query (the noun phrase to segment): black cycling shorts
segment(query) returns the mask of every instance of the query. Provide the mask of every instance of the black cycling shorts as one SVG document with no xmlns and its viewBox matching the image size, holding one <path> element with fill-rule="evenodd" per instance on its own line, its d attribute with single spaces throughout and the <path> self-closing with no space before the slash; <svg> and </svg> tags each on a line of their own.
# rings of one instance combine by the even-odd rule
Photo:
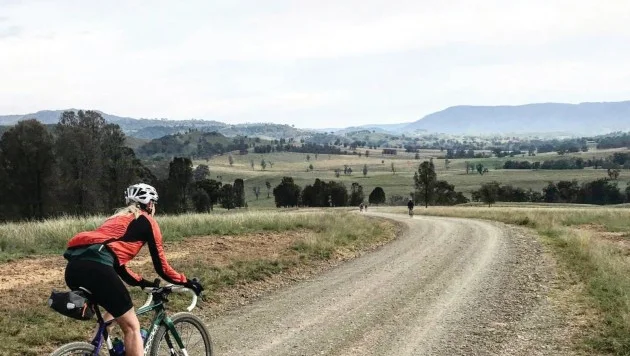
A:
<svg viewBox="0 0 630 356">
<path fill-rule="evenodd" d="M 108 266 L 104 264 L 87 260 L 75 260 L 69 262 L 66 268 L 65 275 L 66 284 L 73 290 L 83 287 L 92 293 L 92 300 L 101 306 L 116 318 L 121 316 L 125 313 L 133 308 L 133 304 L 129 292 L 112 266 Z"/>
</svg>

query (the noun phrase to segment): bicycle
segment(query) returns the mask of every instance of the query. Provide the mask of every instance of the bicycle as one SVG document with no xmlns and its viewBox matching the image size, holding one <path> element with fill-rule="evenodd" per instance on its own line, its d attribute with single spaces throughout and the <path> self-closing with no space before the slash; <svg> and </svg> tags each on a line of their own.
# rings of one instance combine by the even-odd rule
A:
<svg viewBox="0 0 630 356">
<path fill-rule="evenodd" d="M 414 213 L 413 212 L 413 208 L 408 208 L 408 212 L 410 217 L 413 217 Z"/>
<path fill-rule="evenodd" d="M 135 314 L 140 315 L 156 311 L 144 342 L 144 354 L 152 356 L 164 355 L 175 356 L 201 355 L 212 356 L 213 352 L 211 338 L 203 322 L 196 316 L 190 313 L 195 308 L 197 301 L 197 295 L 190 289 L 181 286 L 169 284 L 159 288 L 159 280 L 156 280 L 156 287 L 144 289 L 149 295 L 144 305 L 137 310 Z M 117 355 L 109 335 L 108 328 L 114 321 L 105 321 L 96 303 L 90 302 L 97 317 L 98 329 L 91 342 L 72 342 L 58 348 L 50 356 L 88 355 L 95 356 Z M 172 318 L 167 315 L 165 305 L 168 301 L 167 297 L 172 293 L 192 293 L 192 301 L 186 312 L 176 313 Z M 185 326 L 191 326 L 190 331 L 186 332 Z M 182 340 L 182 335 L 187 336 L 186 340 Z M 197 335 L 191 335 L 196 331 Z M 175 340 L 174 344 L 171 336 Z"/>
</svg>

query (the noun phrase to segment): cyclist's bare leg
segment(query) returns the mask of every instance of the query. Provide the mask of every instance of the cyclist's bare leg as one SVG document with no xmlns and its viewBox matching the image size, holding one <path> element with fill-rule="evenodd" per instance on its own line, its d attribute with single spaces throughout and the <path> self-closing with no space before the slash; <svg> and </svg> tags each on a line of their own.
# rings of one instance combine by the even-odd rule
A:
<svg viewBox="0 0 630 356">
<path fill-rule="evenodd" d="M 104 310 L 102 310 L 102 316 L 104 321 L 107 322 L 115 318 L 108 312 Z M 108 333 L 111 333 L 111 329 L 114 327 L 115 320 L 114 323 L 110 324 L 107 328 Z M 98 332 L 99 326 L 97 325 L 95 330 L 94 333 Z"/>
<path fill-rule="evenodd" d="M 140 333 L 140 324 L 133 308 L 116 319 L 116 321 L 120 326 L 124 334 L 125 356 L 143 356 L 143 345 Z"/>
</svg>

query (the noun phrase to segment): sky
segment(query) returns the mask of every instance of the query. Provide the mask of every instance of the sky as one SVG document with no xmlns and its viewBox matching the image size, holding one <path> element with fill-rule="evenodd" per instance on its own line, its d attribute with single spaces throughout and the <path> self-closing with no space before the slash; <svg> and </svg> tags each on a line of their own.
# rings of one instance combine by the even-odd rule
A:
<svg viewBox="0 0 630 356">
<path fill-rule="evenodd" d="M 110 0 L 106 1 L 52 0 L 0 0 L 0 115 L 72 108 L 93 109 L 116 115 L 139 118 L 200 119 L 216 120 L 228 123 L 271 122 L 306 128 L 328 128 L 416 121 L 426 115 L 456 105 L 516 105 L 539 102 L 560 102 L 569 103 L 630 100 L 630 0 L 539 0 L 517 1 L 491 0 L 364 0 L 168 1 Z"/>
</svg>

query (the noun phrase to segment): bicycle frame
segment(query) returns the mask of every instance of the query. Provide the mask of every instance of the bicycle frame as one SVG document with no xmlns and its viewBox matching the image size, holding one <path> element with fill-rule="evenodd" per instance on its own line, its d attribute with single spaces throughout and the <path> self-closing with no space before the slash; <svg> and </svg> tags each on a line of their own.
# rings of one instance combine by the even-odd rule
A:
<svg viewBox="0 0 630 356">
<path fill-rule="evenodd" d="M 169 335 L 173 335 L 179 348 L 184 348 L 183 342 L 180 336 L 177 332 L 173 323 L 166 313 L 163 300 L 158 300 L 154 303 L 150 304 L 151 298 L 145 304 L 136 311 L 136 315 L 142 315 L 155 310 L 155 315 L 152 320 L 146 340 L 144 340 L 144 353 L 147 354 L 151 347 L 154 338 L 160 326 L 164 325 L 168 330 L 165 337 L 169 349 L 173 349 L 173 345 Z M 94 337 L 90 343 L 96 347 L 92 356 L 97 356 L 103 344 L 104 340 L 107 345 L 107 349 L 112 356 L 113 354 L 113 346 L 107 329 L 115 320 L 104 321 L 98 305 L 94 305 L 99 327 Z"/>
</svg>

